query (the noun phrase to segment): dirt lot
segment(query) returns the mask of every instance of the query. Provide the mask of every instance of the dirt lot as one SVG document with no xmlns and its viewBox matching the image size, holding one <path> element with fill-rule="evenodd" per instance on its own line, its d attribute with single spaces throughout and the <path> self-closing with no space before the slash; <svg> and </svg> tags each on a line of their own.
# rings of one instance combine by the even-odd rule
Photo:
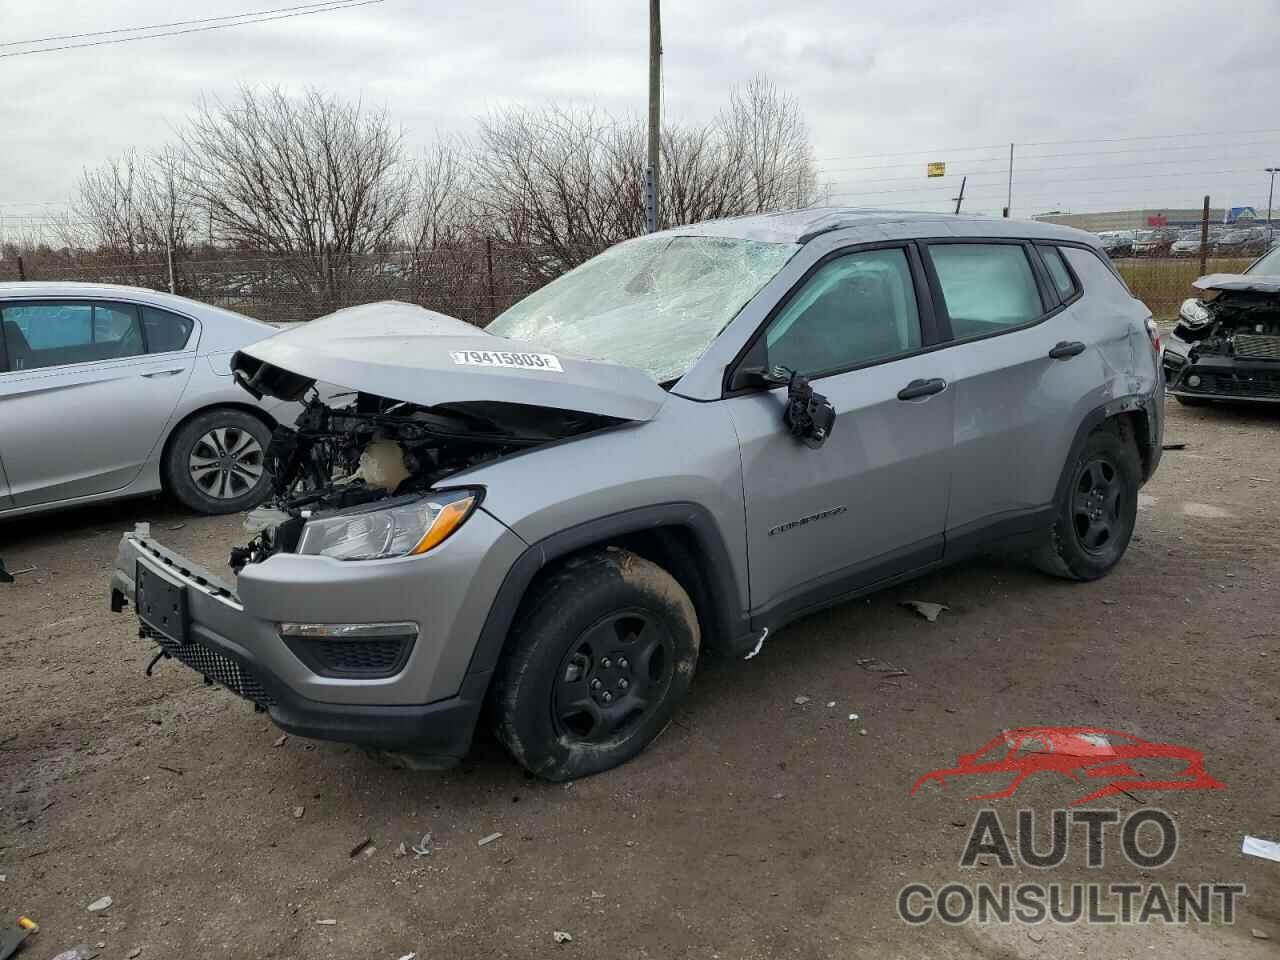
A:
<svg viewBox="0 0 1280 960">
<path fill-rule="evenodd" d="M 143 677 L 151 652 L 128 617 L 107 612 L 106 581 L 120 531 L 145 518 L 165 542 L 208 565 L 221 568 L 238 519 L 195 519 L 160 501 L 138 502 L 0 527 L 0 552 L 11 569 L 38 567 L 0 591 L 0 916 L 31 913 L 44 927 L 20 956 L 43 960 L 76 944 L 100 945 L 101 956 L 382 958 L 571 956 L 594 957 L 848 957 L 1275 956 L 1280 937 L 1280 864 L 1240 856 L 1243 834 L 1279 839 L 1280 627 L 1280 414 L 1171 406 L 1166 441 L 1183 441 L 1145 491 L 1137 540 L 1112 576 L 1088 586 L 1051 581 L 1007 560 L 977 562 L 805 620 L 774 637 L 754 661 L 704 663 L 675 725 L 635 763 L 568 787 L 531 782 L 489 741 L 461 768 L 442 774 L 390 771 L 352 748 L 280 737 L 263 715 L 172 662 Z M 1076 834 L 1067 863 L 1053 870 L 958 865 L 979 804 L 969 782 L 907 794 L 919 774 L 953 764 L 1007 727 L 1090 724 L 1198 749 L 1225 791 L 1131 793 L 1094 804 L 1128 813 L 1143 802 L 1171 813 L 1181 841 L 1172 864 L 1143 874 L 1108 841 L 1106 867 L 1089 870 Z M 1094 926 L 906 925 L 895 916 L 896 894 L 905 883 L 1060 881 L 1241 882 L 1249 889 L 1235 924 Z M 1038 774 L 998 808 L 1011 827 L 1015 808 L 1058 809 L 1103 783 Z M 932 624 L 898 606 L 909 597 L 951 606 Z M 865 669 L 870 656 L 908 671 L 897 678 Z M 431 855 L 395 855 L 431 831 Z M 86 907 L 104 894 L 115 904 L 95 914 Z M 350 854 L 368 836 L 373 852 Z"/>
</svg>

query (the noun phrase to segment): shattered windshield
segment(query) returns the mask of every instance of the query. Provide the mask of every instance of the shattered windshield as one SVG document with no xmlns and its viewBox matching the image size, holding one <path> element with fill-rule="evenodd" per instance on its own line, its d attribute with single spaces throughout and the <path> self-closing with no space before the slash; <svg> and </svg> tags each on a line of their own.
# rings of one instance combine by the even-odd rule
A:
<svg viewBox="0 0 1280 960">
<path fill-rule="evenodd" d="M 541 348 L 641 368 L 660 383 L 681 377 L 737 312 L 799 249 L 798 245 L 769 243 L 730 238 L 659 236 L 634 239 L 612 248 L 533 293 L 497 317 L 486 329 L 493 335 L 532 342 Z"/>
</svg>

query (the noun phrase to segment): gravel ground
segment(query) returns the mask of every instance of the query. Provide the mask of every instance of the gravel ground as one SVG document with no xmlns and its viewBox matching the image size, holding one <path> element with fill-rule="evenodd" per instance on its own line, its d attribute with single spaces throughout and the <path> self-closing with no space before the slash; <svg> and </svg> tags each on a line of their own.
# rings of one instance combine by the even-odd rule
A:
<svg viewBox="0 0 1280 960">
<path fill-rule="evenodd" d="M 169 662 L 142 676 L 153 650 L 137 638 L 133 619 L 107 612 L 107 578 L 120 531 L 143 519 L 170 546 L 217 570 L 240 535 L 237 518 L 191 518 L 164 501 L 138 501 L 0 526 L 0 552 L 12 570 L 35 566 L 0 594 L 0 917 L 30 913 L 43 928 L 20 956 L 41 960 L 82 942 L 105 956 L 382 958 L 570 956 L 651 957 L 758 957 L 1275 956 L 1280 937 L 1280 864 L 1240 856 L 1243 834 L 1280 838 L 1276 740 L 1280 722 L 1280 555 L 1280 413 L 1171 405 L 1166 442 L 1182 442 L 1144 491 L 1137 536 L 1124 562 L 1106 579 L 1086 586 L 1050 580 L 1006 559 L 975 562 L 812 617 L 778 634 L 752 662 L 704 662 L 675 724 L 637 762 L 565 787 L 532 782 L 487 739 L 460 768 L 442 774 L 392 771 L 350 747 L 287 738 L 242 702 Z M 1090 805 L 1129 813 L 1143 804 L 1170 812 L 1181 840 L 1173 862 L 1144 874 L 1108 842 L 1106 866 L 1090 871 L 1075 833 L 1066 863 L 1051 870 L 959 865 L 979 804 L 965 782 L 908 795 L 914 781 L 1014 726 L 1090 724 L 1197 749 L 1226 790 L 1124 794 Z M 903 924 L 894 907 L 903 884 L 960 882 L 1241 882 L 1249 889 L 1234 924 L 1071 926 Z M 997 807 L 1008 826 L 1020 807 L 1046 814 L 1104 783 L 1039 774 Z M 943 602 L 951 608 L 932 624 L 898 605 L 907 598 Z M 432 833 L 429 856 L 396 853 Z M 907 671 L 897 677 L 867 669 L 870 657 Z M 101 913 L 86 908 L 103 895 L 115 902 Z"/>
</svg>

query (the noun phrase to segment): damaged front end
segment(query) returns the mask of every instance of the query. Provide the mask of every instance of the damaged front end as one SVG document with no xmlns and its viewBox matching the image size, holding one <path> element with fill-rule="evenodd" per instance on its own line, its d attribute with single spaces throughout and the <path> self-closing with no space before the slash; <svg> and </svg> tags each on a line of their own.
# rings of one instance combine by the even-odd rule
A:
<svg viewBox="0 0 1280 960">
<path fill-rule="evenodd" d="M 1163 362 L 1169 392 L 1185 400 L 1229 399 L 1280 403 L 1280 283 L 1241 276 L 1214 275 L 1196 282 L 1199 288 L 1217 292 L 1211 299 L 1189 299 L 1183 303 L 1175 329 L 1164 351 Z"/>
<path fill-rule="evenodd" d="M 366 393 L 339 395 L 325 402 L 314 389 L 294 427 L 277 426 L 267 451 L 267 464 L 274 484 L 270 503 L 251 512 L 245 524 L 255 535 L 247 545 L 233 548 L 229 564 L 236 572 L 281 552 L 356 560 L 421 554 L 445 540 L 479 503 L 483 491 L 476 488 L 439 486 L 452 475 L 485 462 L 622 422 L 600 415 L 496 402 L 423 407 Z"/>
<path fill-rule="evenodd" d="M 231 565 L 236 572 L 281 553 L 325 556 L 349 561 L 423 554 L 447 538 L 478 506 L 483 490 L 451 485 L 451 478 L 479 464 L 608 427 L 651 418 L 668 397 L 654 381 L 637 369 L 541 352 L 481 331 L 463 321 L 408 304 L 389 302 L 349 308 L 246 348 L 233 356 L 232 373 L 247 392 L 305 404 L 294 425 L 277 427 L 266 454 L 274 486 L 270 503 L 252 513 L 247 523 L 255 537 L 232 552 Z"/>
</svg>

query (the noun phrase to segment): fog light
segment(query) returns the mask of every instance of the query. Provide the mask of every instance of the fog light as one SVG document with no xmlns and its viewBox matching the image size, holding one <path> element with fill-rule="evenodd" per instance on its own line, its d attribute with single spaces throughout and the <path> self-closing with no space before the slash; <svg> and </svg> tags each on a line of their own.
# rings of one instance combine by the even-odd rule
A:
<svg viewBox="0 0 1280 960">
<path fill-rule="evenodd" d="M 1202 381 L 1199 375 L 1192 374 L 1187 379 L 1187 385 L 1193 388 L 1198 388 L 1201 384 Z"/>
<path fill-rule="evenodd" d="M 349 640 L 401 638 L 417 638 L 419 630 L 417 624 L 409 622 L 359 623 L 294 623 L 287 622 L 279 624 L 281 637 L 314 640 L 324 639 L 337 640 Z"/>
</svg>

